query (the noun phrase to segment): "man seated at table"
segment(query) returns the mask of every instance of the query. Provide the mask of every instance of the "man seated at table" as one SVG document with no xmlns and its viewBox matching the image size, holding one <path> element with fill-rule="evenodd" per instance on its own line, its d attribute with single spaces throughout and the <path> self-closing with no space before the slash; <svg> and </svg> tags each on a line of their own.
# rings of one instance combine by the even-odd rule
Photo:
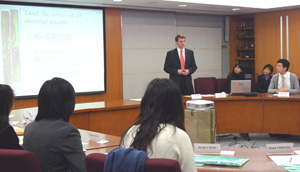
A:
<svg viewBox="0 0 300 172">
<path fill-rule="evenodd" d="M 277 74 L 276 74 L 272 77 L 271 82 L 268 89 L 268 93 L 289 92 L 292 93 L 300 93 L 298 77 L 294 74 L 289 72 L 288 71 L 290 64 L 288 60 L 284 59 L 279 59 L 277 62 L 276 68 Z"/>
</svg>

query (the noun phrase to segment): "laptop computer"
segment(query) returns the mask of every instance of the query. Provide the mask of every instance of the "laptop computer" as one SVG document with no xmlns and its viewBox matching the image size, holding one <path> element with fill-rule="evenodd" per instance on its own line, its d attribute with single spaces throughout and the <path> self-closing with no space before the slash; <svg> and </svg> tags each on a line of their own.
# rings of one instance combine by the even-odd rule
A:
<svg viewBox="0 0 300 172">
<path fill-rule="evenodd" d="M 232 80 L 231 83 L 231 95 L 245 95 L 245 93 L 247 93 L 251 92 L 251 80 Z"/>
</svg>

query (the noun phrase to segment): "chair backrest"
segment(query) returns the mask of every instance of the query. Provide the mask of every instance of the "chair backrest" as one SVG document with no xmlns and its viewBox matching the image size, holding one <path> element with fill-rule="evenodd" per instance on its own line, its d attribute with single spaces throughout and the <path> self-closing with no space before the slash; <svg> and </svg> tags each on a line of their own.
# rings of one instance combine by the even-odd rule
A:
<svg viewBox="0 0 300 172">
<path fill-rule="evenodd" d="M 251 80 L 251 92 L 257 92 L 257 86 L 256 81 L 254 77 L 250 78 L 246 78 L 246 80 Z"/>
<path fill-rule="evenodd" d="M 166 172 L 170 171 L 175 172 L 181 172 L 181 169 L 179 164 L 178 161 L 170 159 L 150 158 L 148 158 L 145 163 L 144 171 L 147 172 Z M 104 166 L 106 155 L 107 154 L 97 153 L 94 153 L 87 155 L 85 159 L 86 171 L 89 172 L 104 172 Z"/>
<path fill-rule="evenodd" d="M 41 170 L 37 160 L 36 159 L 35 155 L 31 152 L 24 150 L 1 149 L 0 149 L 0 171 L 7 172 L 41 172 Z"/>
<path fill-rule="evenodd" d="M 215 77 L 202 77 L 194 79 L 195 93 L 196 94 L 214 94 L 217 90 L 217 82 Z"/>
<path fill-rule="evenodd" d="M 228 91 L 227 90 L 227 79 L 225 78 L 220 78 L 216 79 L 217 81 L 217 92 L 219 93 Z"/>
</svg>

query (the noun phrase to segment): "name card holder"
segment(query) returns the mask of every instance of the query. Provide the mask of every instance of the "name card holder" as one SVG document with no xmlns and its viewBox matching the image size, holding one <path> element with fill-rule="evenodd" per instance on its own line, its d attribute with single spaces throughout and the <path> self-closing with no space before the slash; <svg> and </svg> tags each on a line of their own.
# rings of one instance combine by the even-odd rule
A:
<svg viewBox="0 0 300 172">
<path fill-rule="evenodd" d="M 100 135 L 96 133 L 91 132 L 87 132 L 89 137 L 89 140 L 92 141 L 96 142 L 101 141 Z"/>
<path fill-rule="evenodd" d="M 202 95 L 200 94 L 191 94 L 191 96 L 192 100 L 197 99 L 202 99 Z"/>
<path fill-rule="evenodd" d="M 226 98 L 226 93 L 224 92 L 220 93 L 215 93 L 215 97 L 218 98 Z"/>
<path fill-rule="evenodd" d="M 290 97 L 290 93 L 288 92 L 278 92 L 278 97 Z"/>
<path fill-rule="evenodd" d="M 267 152 L 267 154 L 291 154 L 295 153 L 293 151 L 293 143 L 283 143 L 279 144 L 266 144 Z"/>
<path fill-rule="evenodd" d="M 104 144 L 110 142 L 107 140 L 101 140 L 101 138 L 99 134 L 92 132 L 87 132 L 89 137 L 89 140 L 95 142 L 99 143 L 100 144 Z"/>
<path fill-rule="evenodd" d="M 194 146 L 194 152 L 197 154 L 219 154 L 221 152 L 220 145 L 221 144 L 205 144 L 195 143 Z"/>
</svg>

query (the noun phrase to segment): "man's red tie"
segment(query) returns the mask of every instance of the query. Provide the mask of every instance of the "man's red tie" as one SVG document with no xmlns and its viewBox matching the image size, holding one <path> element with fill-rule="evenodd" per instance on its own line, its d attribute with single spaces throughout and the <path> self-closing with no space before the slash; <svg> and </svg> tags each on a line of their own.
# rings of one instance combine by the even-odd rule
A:
<svg viewBox="0 0 300 172">
<path fill-rule="evenodd" d="M 180 57 L 181 69 L 184 70 L 185 68 L 185 64 L 183 54 L 182 48 L 180 51 Z"/>
</svg>

